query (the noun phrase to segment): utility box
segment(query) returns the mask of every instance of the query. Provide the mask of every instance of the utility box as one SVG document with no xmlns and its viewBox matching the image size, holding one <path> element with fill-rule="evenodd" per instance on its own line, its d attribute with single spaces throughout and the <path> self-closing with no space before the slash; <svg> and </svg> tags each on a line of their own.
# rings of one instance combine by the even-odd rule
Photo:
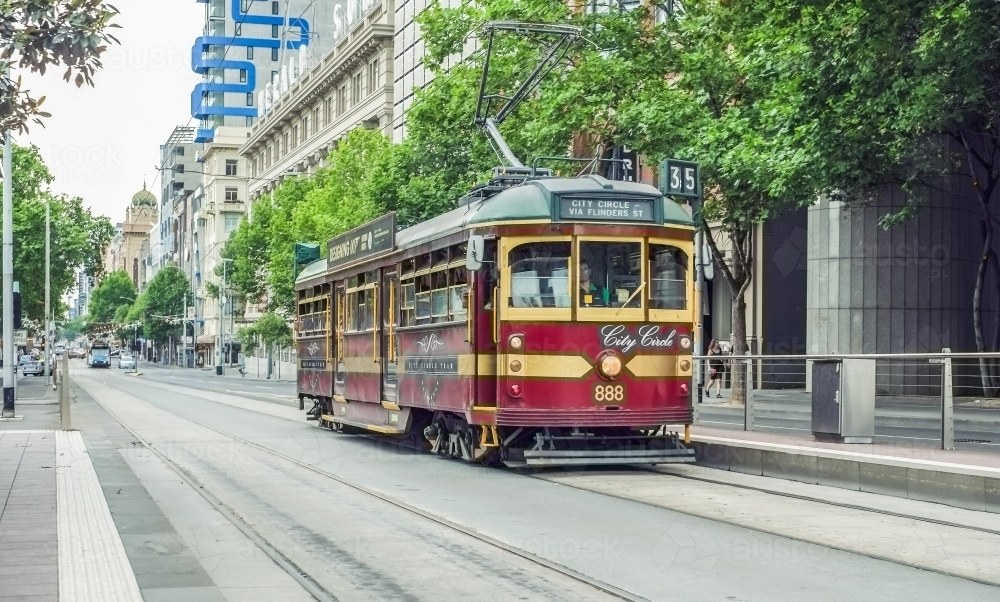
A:
<svg viewBox="0 0 1000 602">
<path fill-rule="evenodd" d="M 817 360 L 812 363 L 812 431 L 817 440 L 845 443 L 871 443 L 874 435 L 875 385 L 875 361 L 864 359 L 843 359 L 839 360 Z"/>
</svg>

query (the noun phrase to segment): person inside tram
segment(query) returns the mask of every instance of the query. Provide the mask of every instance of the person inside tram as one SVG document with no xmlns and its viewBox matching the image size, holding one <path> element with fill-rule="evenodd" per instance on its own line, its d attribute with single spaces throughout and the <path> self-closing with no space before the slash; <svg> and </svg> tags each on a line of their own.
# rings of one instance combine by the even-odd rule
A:
<svg viewBox="0 0 1000 602">
<path fill-rule="evenodd" d="M 579 282 L 580 286 L 579 302 L 582 307 L 608 307 L 610 300 L 610 294 L 608 289 L 592 282 L 591 279 L 591 269 L 588 262 L 584 260 L 580 264 Z"/>
</svg>

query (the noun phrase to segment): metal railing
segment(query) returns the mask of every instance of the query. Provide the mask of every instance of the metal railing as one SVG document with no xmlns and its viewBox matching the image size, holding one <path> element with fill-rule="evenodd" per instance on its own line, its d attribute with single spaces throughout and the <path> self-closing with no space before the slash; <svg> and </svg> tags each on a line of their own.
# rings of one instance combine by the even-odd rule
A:
<svg viewBox="0 0 1000 602">
<path fill-rule="evenodd" d="M 1000 452 L 1000 353 L 954 353 L 947 350 L 937 353 L 897 353 L 794 355 L 695 356 L 696 394 L 693 405 L 695 425 L 787 432 L 809 431 L 812 417 L 812 363 L 819 361 L 857 359 L 874 361 L 876 437 L 940 441 L 941 449 L 954 450 L 957 442 L 988 445 Z M 715 401 L 724 391 L 732 404 L 721 404 Z M 956 419 L 956 398 L 960 399 L 960 416 Z M 712 380 L 711 372 L 714 367 L 717 378 Z"/>
</svg>

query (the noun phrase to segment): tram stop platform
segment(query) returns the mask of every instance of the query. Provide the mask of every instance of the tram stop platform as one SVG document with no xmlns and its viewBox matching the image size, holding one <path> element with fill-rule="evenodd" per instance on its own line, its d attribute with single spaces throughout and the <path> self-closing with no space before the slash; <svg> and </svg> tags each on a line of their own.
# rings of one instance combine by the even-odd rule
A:
<svg viewBox="0 0 1000 602">
<path fill-rule="evenodd" d="M 4 559 L 0 572 L 0 599 L 142 601 L 137 582 L 80 432 L 47 430 L 0 430 L 0 495 L 5 501 L 0 512 L 0 558 Z"/>
<path fill-rule="evenodd" d="M 925 443 L 903 443 L 841 444 L 815 441 L 809 436 L 757 431 L 741 431 L 694 426 L 691 430 L 691 443 L 696 450 L 696 464 L 708 468 L 776 478 L 948 505 L 971 510 L 1000 513 L 1000 454 L 987 451 L 954 450 L 948 452 Z M 658 470 L 671 471 L 667 466 Z"/>
</svg>

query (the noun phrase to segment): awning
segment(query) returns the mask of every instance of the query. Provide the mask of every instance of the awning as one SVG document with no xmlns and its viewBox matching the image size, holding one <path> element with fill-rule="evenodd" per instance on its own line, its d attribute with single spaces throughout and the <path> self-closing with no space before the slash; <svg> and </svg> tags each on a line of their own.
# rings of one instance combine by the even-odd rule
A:
<svg viewBox="0 0 1000 602">
<path fill-rule="evenodd" d="M 216 337 L 213 335 L 200 335 L 197 339 L 197 344 L 202 345 L 214 345 L 216 341 Z"/>
</svg>

